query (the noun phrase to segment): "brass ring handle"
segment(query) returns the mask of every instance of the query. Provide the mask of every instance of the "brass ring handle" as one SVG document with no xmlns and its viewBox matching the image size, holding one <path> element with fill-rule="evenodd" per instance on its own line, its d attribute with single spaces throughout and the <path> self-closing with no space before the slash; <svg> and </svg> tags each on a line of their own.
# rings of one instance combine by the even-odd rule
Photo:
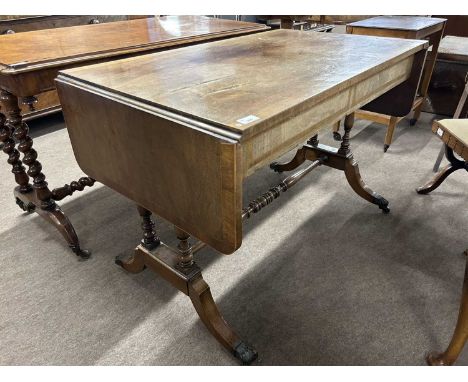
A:
<svg viewBox="0 0 468 382">
<path fill-rule="evenodd" d="M 15 31 L 11 29 L 8 29 L 1 32 L 2 35 L 9 34 L 15 34 Z"/>
<path fill-rule="evenodd" d="M 88 24 L 99 24 L 100 22 L 98 19 L 94 18 L 90 20 Z"/>
</svg>

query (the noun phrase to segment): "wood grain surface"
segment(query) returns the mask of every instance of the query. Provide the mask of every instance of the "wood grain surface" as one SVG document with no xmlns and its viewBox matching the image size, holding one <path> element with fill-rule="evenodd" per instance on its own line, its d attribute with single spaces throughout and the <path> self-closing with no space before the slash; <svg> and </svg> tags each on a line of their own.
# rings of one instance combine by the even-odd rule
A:
<svg viewBox="0 0 468 382">
<path fill-rule="evenodd" d="M 76 62 L 153 49 L 164 46 L 180 45 L 187 39 L 194 42 L 194 36 L 198 36 L 199 40 L 223 36 L 226 32 L 231 36 L 236 31 L 243 34 L 247 31 L 264 30 L 268 28 L 264 25 L 253 23 L 211 18 L 200 16 L 165 16 L 101 24 L 85 25 L 54 29 L 43 30 L 0 36 L 0 72 L 5 73 L 28 71 L 43 67 L 51 67 Z"/>
</svg>

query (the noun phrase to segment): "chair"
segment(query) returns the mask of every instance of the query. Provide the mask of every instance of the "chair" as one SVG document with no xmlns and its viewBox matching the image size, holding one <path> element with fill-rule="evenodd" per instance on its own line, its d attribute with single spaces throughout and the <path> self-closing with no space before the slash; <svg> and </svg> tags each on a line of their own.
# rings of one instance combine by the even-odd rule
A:
<svg viewBox="0 0 468 382">
<path fill-rule="evenodd" d="M 436 175 L 434 178 L 423 186 L 418 188 L 417 191 L 420 194 L 427 194 L 439 187 L 450 174 L 460 169 L 464 169 L 468 172 L 468 119 L 444 119 L 446 120 L 434 121 L 432 130 L 444 143 L 445 155 L 450 163 L 440 171 Z M 462 160 L 455 157 L 454 152 L 461 156 Z"/>
</svg>

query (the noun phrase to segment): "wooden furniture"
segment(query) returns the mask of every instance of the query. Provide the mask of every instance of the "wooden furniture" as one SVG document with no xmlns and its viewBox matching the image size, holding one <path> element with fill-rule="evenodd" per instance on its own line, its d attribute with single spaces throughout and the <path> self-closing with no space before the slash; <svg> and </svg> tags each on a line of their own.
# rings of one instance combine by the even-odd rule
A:
<svg viewBox="0 0 468 382">
<path fill-rule="evenodd" d="M 19 98 L 26 108 L 33 108 L 37 95 L 55 88 L 54 80 L 59 70 L 153 52 L 206 41 L 263 31 L 268 28 L 261 24 L 234 21 L 195 16 L 170 16 L 158 18 L 154 18 L 45 30 L 0 36 L 0 97 L 2 117 L 0 125 L 0 143 L 4 144 L 3 151 L 8 157 L 17 185 L 14 192 L 18 204 L 23 210 L 36 212 L 56 227 L 66 240 L 72 250 L 82 258 L 89 257 L 89 252 L 81 249 L 78 238 L 72 225 L 56 202 L 87 186 L 93 186 L 94 180 L 87 177 L 83 177 L 62 187 L 50 190 L 44 174 L 26 124 L 22 118 L 22 112 L 18 106 Z M 20 152 L 25 156 L 20 161 Z M 28 167 L 27 173 L 24 164 Z M 31 177 L 33 184 L 29 183 Z"/>
<path fill-rule="evenodd" d="M 453 117 L 466 83 L 466 78 L 468 71 L 468 37 L 445 36 L 440 43 L 439 50 L 426 101 L 423 106 L 423 111 L 446 116 Z M 465 105 L 460 112 L 462 118 L 468 115 L 468 105 Z"/>
<path fill-rule="evenodd" d="M 410 16 L 380 16 L 356 22 L 347 25 L 347 33 L 372 36 L 377 36 L 392 37 L 410 39 L 427 39 L 431 47 L 427 57 L 420 85 L 412 107 L 414 111 L 413 117 L 410 122 L 411 126 L 415 124 L 419 117 L 422 105 L 427 94 L 429 84 L 437 55 L 439 43 L 443 33 L 445 24 L 445 19 Z M 384 143 L 384 153 L 388 150 L 392 141 L 394 130 L 397 124 L 404 116 L 389 115 L 373 112 L 366 110 L 361 110 L 356 113 L 356 118 L 369 120 L 386 125 L 387 125 L 387 130 Z M 334 133 L 335 139 L 340 140 L 338 121 L 334 128 Z"/>
<path fill-rule="evenodd" d="M 418 188 L 417 192 L 421 194 L 426 194 L 434 190 L 441 185 L 444 180 L 452 173 L 460 169 L 464 169 L 468 171 L 468 119 L 447 119 L 445 120 L 435 121 L 431 130 L 444 142 L 445 150 L 445 154 L 450 163 L 444 168 L 429 182 L 423 186 Z M 459 155 L 460 155 L 463 160 L 458 159 L 454 156 L 454 152 Z"/>
<path fill-rule="evenodd" d="M 464 252 L 467 262 L 465 269 L 464 279 L 461 299 L 457 323 L 450 343 L 446 350 L 442 353 L 433 352 L 428 354 L 426 358 L 428 365 L 433 366 L 444 366 L 453 365 L 458 358 L 468 338 L 468 249 Z"/>
<path fill-rule="evenodd" d="M 468 103 L 466 102 L 468 95 L 468 37 L 445 36 L 440 45 L 438 61 L 444 61 L 454 63 L 462 69 L 458 78 L 453 76 L 444 76 L 445 82 L 447 78 L 452 79 L 449 92 L 444 92 L 445 96 L 452 95 L 459 96 L 458 102 L 452 119 L 465 118 L 468 116 Z M 441 149 L 434 165 L 433 171 L 437 173 L 444 154 L 444 145 L 442 145 Z M 464 86 L 460 86 L 460 79 L 464 77 Z M 461 88 L 461 94 L 454 89 Z"/>
<path fill-rule="evenodd" d="M 429 182 L 416 190 L 420 194 L 427 194 L 439 187 L 448 176 L 455 171 L 465 169 L 468 173 L 468 119 L 448 119 L 434 122 L 432 131 L 444 142 L 446 156 L 450 163 L 444 168 Z M 457 323 L 450 343 L 446 350 L 442 353 L 430 353 L 426 358 L 428 365 L 451 365 L 456 362 L 468 338 L 468 250 L 466 250 L 467 262 L 465 273 L 459 312 Z M 456 158 L 454 152 L 460 156 L 462 160 Z"/>
<path fill-rule="evenodd" d="M 323 164 L 342 171 L 352 189 L 365 200 L 388 212 L 388 201 L 364 184 L 349 146 L 349 135 L 355 110 L 380 96 L 385 97 L 394 89 L 409 83 L 416 87 L 427 45 L 424 41 L 377 39 L 371 37 L 322 33 L 304 33 L 299 31 L 281 29 L 273 31 L 133 58 L 63 71 L 56 80 L 67 126 L 77 161 L 85 173 L 134 201 L 143 219 L 144 239 L 130 259 L 117 259 L 118 263 L 130 272 L 139 272 L 147 267 L 158 273 L 190 298 L 201 319 L 219 342 L 246 364 L 255 360 L 256 352 L 236 335 L 220 315 L 209 289 L 192 255 L 206 244 L 224 254 L 232 254 L 242 244 L 242 221 L 263 209 L 314 169 Z M 307 166 L 289 176 L 243 208 L 242 203 L 242 179 L 298 145 L 302 145 L 292 161 L 285 164 L 274 163 L 270 166 L 277 172 L 290 171 L 307 161 Z M 150 217 L 152 211 L 174 225 L 179 242 L 178 248 L 170 248 L 159 241 Z M 345 116 L 345 133 L 340 148 L 319 145 L 317 132 Z M 340 57 L 349 65 L 336 65 L 336 57 Z M 200 241 L 192 247 L 189 236 L 195 237 Z M 301 144 L 312 135 L 307 144 Z"/>
<path fill-rule="evenodd" d="M 138 16 L 114 15 L 110 16 L 98 15 L 89 15 L 85 16 L 77 15 L 51 15 L 47 16 L 0 16 L 0 35 L 27 32 L 46 29 L 59 28 L 79 25 L 96 24 L 140 18 L 144 18 L 149 16 Z M 56 112 L 60 110 L 60 106 L 57 94 L 55 90 L 50 90 L 36 95 L 37 102 L 35 102 L 33 110 L 25 110 L 22 118 L 26 121 Z"/>
</svg>

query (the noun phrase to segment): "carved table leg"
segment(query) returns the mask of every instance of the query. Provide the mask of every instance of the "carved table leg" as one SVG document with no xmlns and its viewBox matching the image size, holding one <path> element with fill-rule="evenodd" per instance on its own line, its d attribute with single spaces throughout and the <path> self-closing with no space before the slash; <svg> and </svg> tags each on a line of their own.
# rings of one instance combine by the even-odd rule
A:
<svg viewBox="0 0 468 382">
<path fill-rule="evenodd" d="M 162 243 L 154 249 L 150 250 L 141 245 L 136 248 L 133 257 L 126 261 L 117 260 L 116 263 L 131 272 L 136 273 L 147 267 L 157 273 L 190 298 L 194 307 L 200 318 L 207 328 L 218 341 L 244 364 L 249 364 L 257 358 L 257 352 L 242 341 L 229 326 L 221 315 L 211 294 L 209 286 L 202 277 L 201 270 L 193 260 L 193 248 L 189 241 L 189 235 L 176 227 L 176 232 L 179 239 L 179 243 L 176 250 L 170 248 Z"/>
<path fill-rule="evenodd" d="M 427 364 L 434 366 L 452 365 L 456 361 L 464 346 L 468 338 L 468 256 L 465 272 L 460 306 L 458 318 L 455 330 L 448 348 L 442 353 L 430 353 L 426 358 Z M 466 250 L 464 254 L 468 254 L 468 250 Z"/>
<path fill-rule="evenodd" d="M 19 186 L 15 188 L 14 193 L 18 205 L 25 210 L 30 212 L 34 210 L 43 218 L 56 227 L 68 243 L 73 252 L 82 259 L 87 259 L 90 255 L 89 251 L 84 250 L 80 248 L 79 240 L 73 227 L 69 220 L 59 207 L 51 198 L 52 194 L 45 180 L 45 176 L 42 172 L 42 166 L 37 160 L 37 152 L 32 148 L 33 144 L 33 140 L 29 135 L 29 129 L 26 123 L 22 121 L 21 111 L 18 106 L 18 98 L 14 95 L 2 89 L 1 94 L 1 99 L 6 117 L 6 123 L 0 126 L 0 136 L 5 145 L 3 151 L 9 155 L 9 162 L 13 167 L 13 172 L 15 175 L 15 179 Z M 15 143 L 11 135 L 19 142 L 18 146 L 18 150 L 24 154 L 23 161 L 29 168 L 26 174 L 24 167 L 19 159 L 20 154 L 15 148 Z M 29 97 L 25 100 L 30 103 L 34 103 L 34 97 Z M 29 176 L 33 178 L 33 188 L 29 183 Z"/>
<path fill-rule="evenodd" d="M 17 102 L 17 98 L 12 96 L 11 94 L 1 89 L 0 96 L 0 100 L 2 104 L 5 115 L 0 113 L 0 139 L 3 144 L 3 152 L 8 155 L 8 162 L 12 167 L 12 173 L 14 174 L 16 183 L 19 185 L 19 189 L 21 193 L 28 193 L 32 191 L 32 187 L 29 181 L 29 177 L 26 173 L 25 168 L 22 164 L 19 151 L 15 148 L 16 144 L 13 138 L 13 134 L 15 126 L 18 120 L 20 111 Z"/>
<path fill-rule="evenodd" d="M 450 163 L 436 174 L 434 178 L 424 185 L 416 189 L 417 193 L 422 194 L 427 194 L 431 192 L 440 186 L 447 177 L 454 172 L 460 169 L 464 169 L 468 171 L 468 162 L 461 161 L 455 157 L 452 149 L 446 145 L 445 148 L 445 154 Z"/>
<path fill-rule="evenodd" d="M 305 162 L 305 157 L 302 148 L 296 151 L 296 153 L 292 160 L 286 163 L 282 163 L 274 162 L 270 164 L 270 168 L 274 171 L 280 173 L 286 171 L 291 171 L 298 167 L 303 163 Z"/>
<path fill-rule="evenodd" d="M 391 211 L 388 207 L 389 202 L 379 194 L 372 190 L 366 185 L 362 179 L 360 174 L 358 165 L 352 156 L 347 158 L 345 166 L 345 175 L 352 189 L 360 196 L 364 199 L 376 205 L 381 209 L 383 213 L 388 213 Z"/>
</svg>

